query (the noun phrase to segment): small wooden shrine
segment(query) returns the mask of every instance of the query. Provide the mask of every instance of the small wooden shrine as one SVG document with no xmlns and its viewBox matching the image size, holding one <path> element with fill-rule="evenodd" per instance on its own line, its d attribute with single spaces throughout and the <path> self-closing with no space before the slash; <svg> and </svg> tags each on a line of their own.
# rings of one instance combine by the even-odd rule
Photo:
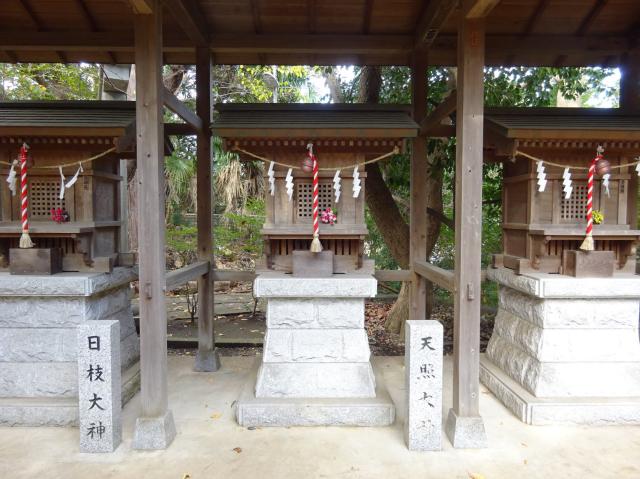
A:
<svg viewBox="0 0 640 479">
<path fill-rule="evenodd" d="M 635 273 L 635 246 L 640 237 L 637 227 L 637 210 L 636 203 L 639 170 L 635 156 L 640 150 L 640 116 L 615 110 L 563 108 L 521 109 L 489 109 L 485 121 L 485 160 L 504 161 L 502 203 L 503 254 L 495 257 L 495 265 L 503 265 L 519 273 L 534 272 L 573 274 L 575 255 L 585 237 L 589 166 L 601 146 L 604 165 L 598 164 L 594 177 L 593 200 L 594 221 L 593 234 L 595 250 L 613 252 L 609 256 L 614 263 L 610 269 L 617 273 Z"/>
<path fill-rule="evenodd" d="M 297 250 L 308 250 L 312 239 L 313 193 L 311 165 L 308 161 L 308 146 L 312 145 L 319 167 L 319 209 L 321 214 L 320 237 L 323 248 L 334 252 L 334 274 L 373 268 L 365 263 L 364 240 L 368 232 L 364 215 L 366 174 L 365 163 L 404 151 L 405 139 L 416 136 L 418 125 L 412 120 L 407 107 L 394 105 L 379 105 L 255 104 L 229 105 L 223 104 L 216 107 L 219 116 L 214 120 L 213 133 L 224 138 L 224 147 L 249 160 L 261 159 L 265 161 L 266 205 L 266 219 L 262 232 L 265 242 L 263 268 L 288 272 L 292 271 L 292 251 Z"/>
<path fill-rule="evenodd" d="M 16 102 L 0 103 L 0 172 L 5 179 L 0 187 L 0 271 L 9 269 L 9 250 L 17 247 L 22 232 L 21 217 L 21 173 L 19 155 L 22 144 L 28 145 L 27 176 L 29 234 L 36 248 L 51 248 L 62 256 L 61 267 L 63 271 L 82 271 L 109 272 L 118 262 L 120 229 L 122 220 L 119 195 L 121 177 L 119 173 L 119 159 L 131 154 L 135 140 L 135 103 L 111 101 L 66 102 Z"/>
</svg>

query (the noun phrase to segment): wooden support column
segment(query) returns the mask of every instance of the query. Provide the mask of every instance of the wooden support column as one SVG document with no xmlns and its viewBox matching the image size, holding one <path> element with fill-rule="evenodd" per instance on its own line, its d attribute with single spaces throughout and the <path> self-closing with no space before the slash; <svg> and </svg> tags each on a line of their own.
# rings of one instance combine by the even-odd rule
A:
<svg viewBox="0 0 640 479">
<path fill-rule="evenodd" d="M 620 90 L 620 108 L 629 111 L 640 112 L 640 52 L 629 55 L 624 64 L 620 68 L 621 73 Z"/>
<path fill-rule="evenodd" d="M 197 196 L 198 260 L 209 261 L 209 273 L 199 278 L 198 283 L 198 351 L 194 368 L 197 371 L 216 371 L 219 367 L 219 358 L 215 347 L 214 328 L 214 295 L 213 272 L 214 268 L 212 218 L 213 195 L 212 190 L 212 149 L 211 142 L 212 92 L 211 55 L 209 47 L 197 47 L 196 52 L 196 112 L 202 123 L 202 127 L 197 136 Z"/>
<path fill-rule="evenodd" d="M 458 75 L 456 132 L 457 138 L 456 158 L 455 223 L 454 358 L 453 405 L 447 420 L 446 432 L 454 447 L 470 448 L 486 446 L 486 437 L 482 420 L 479 415 L 479 358 L 480 334 L 481 266 L 482 193 L 484 92 L 483 76 L 485 44 L 484 19 L 461 19 L 458 28 Z"/>
<path fill-rule="evenodd" d="M 136 423 L 133 445 L 134 449 L 165 449 L 176 435 L 172 414 L 168 407 L 167 374 L 167 320 L 165 300 L 165 205 L 162 62 L 162 21 L 159 0 L 148 0 L 153 7 L 152 14 L 135 15 L 136 108 L 138 188 L 138 211 L 140 307 L 140 324 L 141 414 Z"/>
<path fill-rule="evenodd" d="M 413 272 L 415 261 L 426 261 L 427 231 L 427 219 L 426 215 L 427 199 L 426 184 L 428 168 L 427 161 L 427 137 L 419 135 L 412 140 L 410 179 L 410 267 Z M 419 125 L 427 114 L 427 75 L 428 59 L 426 50 L 416 50 L 413 57 L 411 75 L 412 99 L 413 119 Z M 409 320 L 426 320 L 426 279 L 414 272 L 413 274 L 410 295 Z"/>
</svg>

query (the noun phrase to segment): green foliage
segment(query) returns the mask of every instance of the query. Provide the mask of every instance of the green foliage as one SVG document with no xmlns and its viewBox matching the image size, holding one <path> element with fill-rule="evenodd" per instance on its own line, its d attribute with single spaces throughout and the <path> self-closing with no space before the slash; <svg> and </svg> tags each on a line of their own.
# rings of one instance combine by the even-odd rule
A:
<svg viewBox="0 0 640 479">
<path fill-rule="evenodd" d="M 99 78 L 99 67 L 92 64 L 0 64 L 0 100 L 90 100 L 98 98 Z"/>
<path fill-rule="evenodd" d="M 264 212 L 264 199 L 249 198 L 246 206 L 247 210 L 244 214 L 229 212 L 220 215 L 214 230 L 216 251 L 216 254 L 221 256 L 228 261 L 236 261 L 241 254 L 247 254 L 254 259 L 262 254 L 263 240 L 260 232 L 265 219 Z"/>
</svg>

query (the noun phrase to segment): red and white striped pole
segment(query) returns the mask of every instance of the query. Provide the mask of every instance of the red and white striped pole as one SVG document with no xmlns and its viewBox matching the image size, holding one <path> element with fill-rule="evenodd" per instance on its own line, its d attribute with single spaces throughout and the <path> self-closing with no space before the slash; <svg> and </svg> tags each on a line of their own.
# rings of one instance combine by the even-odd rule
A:
<svg viewBox="0 0 640 479">
<path fill-rule="evenodd" d="M 586 215 L 587 221 L 586 234 L 585 238 L 580 246 L 580 249 L 586 251 L 594 251 L 594 242 L 592 234 L 593 230 L 593 198 L 594 180 L 596 165 L 597 161 L 603 158 L 603 147 L 598 146 L 596 157 L 591 162 L 589 167 L 587 184 L 588 188 L 587 193 L 587 200 Z"/>
<path fill-rule="evenodd" d="M 21 146 L 20 153 L 21 177 L 21 208 L 22 230 L 22 234 L 19 241 L 19 248 L 32 248 L 34 245 L 29 235 L 28 210 L 28 197 L 27 174 L 27 154 L 28 148 L 26 143 Z"/>
<path fill-rule="evenodd" d="M 318 180 L 319 170 L 317 159 L 313 152 L 313 144 L 309 143 L 307 146 L 309 158 L 312 160 L 313 188 L 312 201 L 313 215 L 313 237 L 310 248 L 310 251 L 314 253 L 318 253 L 322 251 L 322 246 L 319 237 L 319 178 Z"/>
</svg>

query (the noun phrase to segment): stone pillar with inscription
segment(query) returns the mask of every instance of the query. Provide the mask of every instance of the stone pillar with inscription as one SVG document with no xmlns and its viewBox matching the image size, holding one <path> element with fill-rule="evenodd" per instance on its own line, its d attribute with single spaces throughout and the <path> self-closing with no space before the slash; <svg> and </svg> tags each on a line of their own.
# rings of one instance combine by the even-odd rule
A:
<svg viewBox="0 0 640 479">
<path fill-rule="evenodd" d="M 406 399 L 405 441 L 409 450 L 426 451 L 441 450 L 442 444 L 443 337 L 443 327 L 440 322 L 431 320 L 407 320 L 405 327 L 405 375 Z"/>
<path fill-rule="evenodd" d="M 122 441 L 121 406 L 120 336 L 120 321 L 108 320 L 106 321 L 91 321 L 78 326 L 79 423 L 80 433 L 80 451 L 90 453 L 114 452 Z"/>
</svg>

